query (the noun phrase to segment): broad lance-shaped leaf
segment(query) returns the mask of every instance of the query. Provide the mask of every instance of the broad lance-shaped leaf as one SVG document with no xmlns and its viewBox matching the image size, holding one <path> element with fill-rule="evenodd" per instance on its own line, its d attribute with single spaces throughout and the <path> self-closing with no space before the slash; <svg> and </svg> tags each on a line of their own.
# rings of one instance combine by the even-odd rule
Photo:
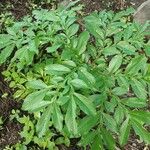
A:
<svg viewBox="0 0 150 150">
<path fill-rule="evenodd" d="M 55 127 L 57 129 L 60 131 L 62 130 L 63 124 L 63 116 L 61 112 L 60 107 L 56 104 L 54 104 L 52 119 Z"/>
<path fill-rule="evenodd" d="M 80 146 L 84 146 L 84 147 L 93 142 L 95 137 L 96 137 L 97 133 L 96 131 L 92 131 L 87 134 L 83 135 L 81 139 L 78 144 Z"/>
<path fill-rule="evenodd" d="M 117 124 L 115 120 L 114 121 L 113 117 L 108 114 L 103 113 L 103 118 L 104 116 L 103 120 L 104 118 L 104 122 L 107 128 L 113 132 L 117 133 L 118 131 Z"/>
<path fill-rule="evenodd" d="M 88 86 L 83 80 L 79 79 L 73 79 L 70 83 L 75 87 L 81 89 L 79 88 L 84 89 L 88 89 L 89 87 Z"/>
<path fill-rule="evenodd" d="M 132 118 L 131 124 L 132 122 L 132 126 L 136 134 L 139 135 L 139 136 L 145 143 L 150 144 L 150 133 L 137 121 L 133 119 Z"/>
<path fill-rule="evenodd" d="M 49 87 L 41 80 L 34 80 L 27 82 L 26 86 L 29 88 L 36 89 L 43 89 Z"/>
<path fill-rule="evenodd" d="M 123 53 L 130 55 L 134 54 L 136 50 L 136 48 L 127 42 L 125 41 L 120 41 L 117 45 L 117 47 L 123 51 Z"/>
<path fill-rule="evenodd" d="M 124 114 L 125 116 L 123 108 L 120 106 L 119 106 L 115 109 L 114 118 L 118 125 L 120 125 L 120 122 L 121 124 L 124 119 Z"/>
<path fill-rule="evenodd" d="M 67 67 L 63 65 L 59 64 L 51 64 L 47 66 L 46 65 L 45 71 L 46 69 L 46 73 L 50 74 L 59 75 L 64 74 L 72 71 Z"/>
<path fill-rule="evenodd" d="M 147 99 L 147 93 L 145 85 L 143 85 L 143 83 L 138 80 L 134 79 L 132 79 L 131 84 L 132 89 L 137 97 L 140 99 Z"/>
<path fill-rule="evenodd" d="M 105 57 L 117 54 L 120 54 L 120 51 L 118 50 L 117 49 L 115 46 L 109 46 L 111 47 L 107 47 L 103 49 L 103 53 L 105 56 Z"/>
<path fill-rule="evenodd" d="M 65 118 L 65 122 L 69 132 L 70 132 L 70 134 L 76 135 L 78 131 L 77 127 L 76 116 L 76 104 L 74 100 L 74 98 L 72 98 L 69 103 L 68 105 L 67 112 Z"/>
<path fill-rule="evenodd" d="M 4 63 L 11 54 L 13 51 L 15 46 L 16 45 L 12 44 L 7 46 L 1 51 L 0 56 L 0 64 Z"/>
<path fill-rule="evenodd" d="M 99 119 L 99 117 L 97 114 L 96 116 L 92 117 L 94 116 L 87 116 L 80 120 L 79 122 L 78 131 L 80 134 L 84 134 L 89 132 L 94 126 L 96 126 L 97 123 Z"/>
<path fill-rule="evenodd" d="M 90 37 L 90 34 L 86 31 L 85 31 L 81 33 L 78 40 L 77 50 L 79 51 L 79 55 L 81 55 L 86 49 L 87 43 Z"/>
<path fill-rule="evenodd" d="M 91 146 L 91 149 L 89 150 L 104 150 L 103 145 L 102 137 L 101 136 L 101 132 L 99 135 L 98 133 L 95 137 Z"/>
<path fill-rule="evenodd" d="M 14 37 L 8 34 L 0 34 L 0 49 L 1 49 L 13 43 L 14 42 L 10 39 L 14 39 L 12 38 Z"/>
<path fill-rule="evenodd" d="M 67 31 L 67 35 L 70 37 L 77 33 L 79 29 L 79 25 L 78 24 L 74 24 L 70 26 Z"/>
<path fill-rule="evenodd" d="M 88 115 L 96 115 L 96 110 L 94 106 L 94 104 L 93 104 L 91 99 L 84 96 L 80 94 L 76 93 L 74 93 L 74 94 L 76 98 L 76 102 L 82 111 Z"/>
<path fill-rule="evenodd" d="M 56 51 L 61 45 L 62 44 L 55 44 L 50 47 L 46 48 L 46 49 L 48 53 L 52 53 Z"/>
<path fill-rule="evenodd" d="M 129 137 L 130 129 L 131 127 L 129 123 L 129 118 L 127 118 L 123 123 L 121 126 L 120 130 L 120 134 L 119 139 L 120 145 L 124 146 L 126 144 Z"/>
<path fill-rule="evenodd" d="M 103 135 L 103 140 L 105 141 L 106 145 L 109 150 L 114 150 L 115 148 L 115 140 L 114 139 L 110 133 L 110 132 L 103 128 L 101 130 L 102 137 Z"/>
<path fill-rule="evenodd" d="M 140 110 L 142 111 L 138 110 L 136 111 L 131 111 L 130 113 L 131 117 L 135 119 L 141 121 L 139 122 L 143 122 L 143 124 L 146 123 L 144 124 L 150 125 L 150 112 L 148 111 L 144 111 Z"/>
<path fill-rule="evenodd" d="M 139 98 L 133 97 L 129 97 L 131 98 L 123 99 L 121 102 L 127 106 L 134 108 L 142 108 L 147 106 L 147 101 L 148 100 Z"/>
<path fill-rule="evenodd" d="M 137 56 L 131 60 L 127 67 L 126 68 L 125 73 L 132 75 L 136 75 L 139 71 L 143 69 L 143 65 L 146 63 L 147 59 L 145 56 L 141 55 L 140 55 L 138 56 Z"/>
<path fill-rule="evenodd" d="M 46 132 L 48 129 L 51 115 L 52 107 L 50 104 L 44 111 L 41 117 L 38 121 L 37 125 L 36 126 L 36 130 L 39 136 L 40 137 L 44 136 Z"/>
<path fill-rule="evenodd" d="M 86 68 L 82 67 L 80 69 L 81 72 L 85 77 L 89 83 L 94 84 L 96 81 L 94 76 L 89 72 L 88 72 Z"/>
<path fill-rule="evenodd" d="M 113 57 L 109 64 L 108 71 L 113 73 L 117 71 L 121 65 L 122 63 L 122 56 L 121 55 L 117 55 Z"/>
<path fill-rule="evenodd" d="M 37 91 L 28 95 L 25 99 L 22 107 L 23 110 L 27 110 L 33 112 L 33 111 L 37 111 L 37 110 L 50 104 L 52 102 L 48 101 L 45 101 L 43 100 L 47 92 L 47 90 L 39 90 L 41 91 Z"/>
</svg>

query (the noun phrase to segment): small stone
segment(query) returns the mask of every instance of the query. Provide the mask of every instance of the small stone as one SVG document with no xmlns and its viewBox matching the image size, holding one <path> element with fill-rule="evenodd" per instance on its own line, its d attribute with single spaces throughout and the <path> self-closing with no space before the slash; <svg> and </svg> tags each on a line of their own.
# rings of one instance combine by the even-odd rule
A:
<svg viewBox="0 0 150 150">
<path fill-rule="evenodd" d="M 150 0 L 147 0 L 147 1 L 141 4 L 138 8 L 134 15 L 134 20 L 138 22 L 143 24 L 147 21 L 150 20 Z"/>
</svg>

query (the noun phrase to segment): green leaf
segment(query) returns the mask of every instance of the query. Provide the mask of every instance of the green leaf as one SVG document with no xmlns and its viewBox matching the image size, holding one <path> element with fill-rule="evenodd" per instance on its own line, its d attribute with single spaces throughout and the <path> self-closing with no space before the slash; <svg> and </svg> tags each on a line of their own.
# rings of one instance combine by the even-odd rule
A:
<svg viewBox="0 0 150 150">
<path fill-rule="evenodd" d="M 132 126 L 136 134 L 139 135 L 139 136 L 145 143 L 150 144 L 150 133 L 144 128 L 143 127 L 138 121 L 132 119 L 132 123 L 131 121 L 132 125 Z"/>
<path fill-rule="evenodd" d="M 123 53 L 130 55 L 131 55 L 135 54 L 136 48 L 127 42 L 125 41 L 120 41 L 117 45 L 118 48 L 123 51 Z"/>
<path fill-rule="evenodd" d="M 79 79 L 73 79 L 70 83 L 75 87 L 79 89 L 81 88 L 82 89 L 88 89 L 89 87 L 88 86 L 83 80 Z"/>
<path fill-rule="evenodd" d="M 71 70 L 67 67 L 63 65 L 57 64 L 51 64 L 47 66 L 46 65 L 45 71 L 46 69 L 46 73 L 50 74 L 59 75 L 65 74 L 71 72 Z"/>
<path fill-rule="evenodd" d="M 108 71 L 114 73 L 118 70 L 122 63 L 122 59 L 123 59 L 121 55 L 117 55 L 115 56 L 111 59 L 111 60 L 109 64 Z"/>
<path fill-rule="evenodd" d="M 131 60 L 129 64 L 128 64 L 126 68 L 125 73 L 132 75 L 136 75 L 140 70 L 142 70 L 144 64 L 146 63 L 147 59 L 145 56 L 141 55 L 137 56 Z"/>
<path fill-rule="evenodd" d="M 74 61 L 70 60 L 65 60 L 67 61 L 63 61 L 63 65 L 64 64 L 71 67 L 76 67 L 76 63 Z"/>
<path fill-rule="evenodd" d="M 96 110 L 91 100 L 91 99 L 88 98 L 80 94 L 76 93 L 73 94 L 77 97 L 76 102 L 82 111 L 88 115 L 96 115 Z"/>
<path fill-rule="evenodd" d="M 128 91 L 129 87 L 129 82 L 126 76 L 124 75 L 121 75 L 117 76 L 116 80 L 117 78 L 117 82 L 119 86 L 127 89 Z"/>
<path fill-rule="evenodd" d="M 103 150 L 103 145 L 102 138 L 100 134 L 96 135 L 91 146 L 91 150 Z"/>
<path fill-rule="evenodd" d="M 135 110 L 136 111 L 131 111 L 130 113 L 131 117 L 135 119 L 141 121 L 139 122 L 145 123 L 149 125 L 150 125 L 150 112 L 149 111 Z"/>
<path fill-rule="evenodd" d="M 113 132 L 117 133 L 118 132 L 117 125 L 116 121 L 112 118 L 113 117 L 108 114 L 103 113 L 103 119 L 105 124 L 107 128 Z"/>
<path fill-rule="evenodd" d="M 150 57 L 150 40 L 145 46 L 144 51 L 145 51 L 147 56 Z"/>
<path fill-rule="evenodd" d="M 120 54 L 119 50 L 116 50 L 118 49 L 114 46 L 112 46 L 104 48 L 103 53 L 105 56 L 105 57 L 117 54 Z"/>
<path fill-rule="evenodd" d="M 121 146 L 124 146 L 126 144 L 129 137 L 130 131 L 131 126 L 130 126 L 129 122 L 129 118 L 127 118 L 123 123 L 121 126 L 120 131 L 119 142 Z"/>
<path fill-rule="evenodd" d="M 105 143 L 106 147 L 110 150 L 114 150 L 115 148 L 115 141 L 111 134 L 110 133 L 110 132 L 103 128 L 101 128 L 101 132 L 103 139 L 103 140 Z"/>
<path fill-rule="evenodd" d="M 122 107 L 120 106 L 118 106 L 115 110 L 114 117 L 118 125 L 120 125 L 120 124 L 124 119 L 124 111 Z"/>
<path fill-rule="evenodd" d="M 81 72 L 85 77 L 89 83 L 94 84 L 96 81 L 95 77 L 89 72 L 88 72 L 86 68 L 82 67 L 80 69 Z"/>
<path fill-rule="evenodd" d="M 129 91 L 125 88 L 119 87 L 115 87 L 112 91 L 113 94 L 120 96 L 125 94 Z"/>
<path fill-rule="evenodd" d="M 132 79 L 131 84 L 132 89 L 137 97 L 140 99 L 147 99 L 147 92 L 145 86 L 139 81 L 135 79 Z"/>
<path fill-rule="evenodd" d="M 27 82 L 26 86 L 29 88 L 36 89 L 44 89 L 48 87 L 42 80 L 34 80 Z"/>
<path fill-rule="evenodd" d="M 88 132 L 90 133 L 86 134 L 83 136 L 82 137 L 78 144 L 80 145 L 78 146 L 86 146 L 93 142 L 93 141 L 97 134 L 96 132 Z"/>
<path fill-rule="evenodd" d="M 13 51 L 15 46 L 16 45 L 12 44 L 7 46 L 1 51 L 0 56 L 0 64 L 4 63 L 11 54 Z"/>
<path fill-rule="evenodd" d="M 59 47 L 60 49 L 61 44 L 54 44 L 53 46 L 49 47 L 46 48 L 46 49 L 48 53 L 52 53 L 55 52 Z"/>
<path fill-rule="evenodd" d="M 96 126 L 97 123 L 99 118 L 97 114 L 96 116 L 92 117 L 94 116 L 87 116 L 82 119 L 79 121 L 78 132 L 83 135 L 84 134 L 88 133 L 94 126 Z"/>
<path fill-rule="evenodd" d="M 133 97 L 129 98 L 127 98 L 122 100 L 121 102 L 127 106 L 134 108 L 142 108 L 147 106 L 147 101 L 148 100 L 139 98 Z"/>
<path fill-rule="evenodd" d="M 68 105 L 67 112 L 65 118 L 65 122 L 69 132 L 70 132 L 70 134 L 76 135 L 78 131 L 77 127 L 76 116 L 76 104 L 74 100 L 74 98 L 73 98 L 71 99 L 70 100 L 70 101 Z"/>
<path fill-rule="evenodd" d="M 37 55 L 39 52 L 38 48 L 39 44 L 39 41 L 37 37 L 36 38 L 30 41 L 29 44 L 29 50 L 36 53 Z"/>
<path fill-rule="evenodd" d="M 74 35 L 78 32 L 79 28 L 79 25 L 78 24 L 74 24 L 70 26 L 67 30 L 67 35 L 70 37 Z"/>
<path fill-rule="evenodd" d="M 36 126 L 36 130 L 40 138 L 41 137 L 45 135 L 47 130 L 48 130 L 50 120 L 51 114 L 52 109 L 51 111 L 52 108 L 51 105 L 47 107 L 44 111 L 42 115 L 38 121 L 38 122 Z"/>
<path fill-rule="evenodd" d="M 39 90 L 41 91 L 37 91 L 30 94 L 26 97 L 22 106 L 23 111 L 24 110 L 27 110 L 31 112 L 38 111 L 36 110 L 43 108 L 41 107 L 45 107 L 51 103 L 50 101 L 45 101 L 43 100 L 47 92 L 47 90 Z"/>
<path fill-rule="evenodd" d="M 78 52 L 79 50 L 79 55 L 81 55 L 86 49 L 87 43 L 90 37 L 89 33 L 86 31 L 85 31 L 81 33 L 79 37 L 77 48 Z"/>
<path fill-rule="evenodd" d="M 0 34 L 0 49 L 4 48 L 8 43 L 8 45 L 12 43 L 11 41 L 12 37 L 11 35 L 7 34 Z"/>
<path fill-rule="evenodd" d="M 60 107 L 56 104 L 54 104 L 53 113 L 52 118 L 54 125 L 54 127 L 60 131 L 62 130 L 63 124 L 63 116 L 61 112 Z"/>
</svg>

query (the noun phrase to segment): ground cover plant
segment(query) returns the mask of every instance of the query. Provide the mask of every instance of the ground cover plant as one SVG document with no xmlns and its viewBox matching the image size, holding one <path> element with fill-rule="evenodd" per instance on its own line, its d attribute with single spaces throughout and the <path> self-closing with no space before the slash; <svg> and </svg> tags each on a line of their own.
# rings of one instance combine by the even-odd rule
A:
<svg viewBox="0 0 150 150">
<path fill-rule="evenodd" d="M 59 149 L 60 144 L 70 146 L 70 140 L 74 138 L 78 139 L 78 145 L 86 149 L 87 147 L 92 150 L 105 149 L 113 150 L 117 147 L 122 147 L 127 143 L 130 133 L 133 132 L 146 144 L 150 144 L 150 133 L 147 131 L 150 124 L 150 113 L 148 110 L 149 105 L 150 77 L 150 41 L 144 37 L 150 33 L 146 30 L 149 26 L 149 22 L 144 25 L 133 22 L 130 16 L 134 11 L 132 7 L 117 13 L 110 11 L 95 12 L 85 16 L 81 16 L 82 5 L 76 5 L 77 1 L 71 3 L 65 8 L 61 7 L 50 11 L 43 9 L 33 11 L 31 16 L 27 16 L 21 21 L 11 23 L 6 29 L 1 31 L 0 38 L 0 64 L 4 64 L 7 67 L 3 74 L 6 80 L 10 82 L 10 87 L 15 91 L 13 96 L 18 101 L 22 102 L 22 110 L 27 112 L 23 114 L 18 111 L 12 110 L 11 120 L 17 121 L 23 125 L 23 129 L 20 133 L 22 140 L 14 146 L 7 147 L 6 149 L 27 149 L 27 146 L 32 143 L 37 144 L 39 148 L 52 150 L 53 149 Z"/>
</svg>

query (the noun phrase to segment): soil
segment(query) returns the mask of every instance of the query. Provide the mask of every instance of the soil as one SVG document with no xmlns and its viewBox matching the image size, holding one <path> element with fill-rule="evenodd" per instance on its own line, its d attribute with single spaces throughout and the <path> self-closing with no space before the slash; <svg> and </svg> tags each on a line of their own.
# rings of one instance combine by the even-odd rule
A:
<svg viewBox="0 0 150 150">
<path fill-rule="evenodd" d="M 15 122 L 9 121 L 9 116 L 13 108 L 14 109 L 20 109 L 21 105 L 17 102 L 13 100 L 12 96 L 12 92 L 8 86 L 8 85 L 4 80 L 1 73 L 0 74 L 0 114 L 3 118 L 4 120 L 4 124 L 5 124 L 0 132 L 0 150 L 7 145 L 11 145 L 17 143 L 21 138 L 19 134 L 19 131 L 21 131 L 21 125 Z M 143 2 L 146 0 L 82 0 L 81 3 L 85 5 L 84 8 L 84 12 L 87 14 L 95 10 L 100 11 L 105 9 L 110 10 L 116 11 L 121 10 L 129 6 L 136 8 Z M 32 9 L 31 0 L 0 0 L 0 15 L 4 12 L 11 12 L 13 15 L 17 20 L 30 13 Z M 122 149 L 127 150 L 143 150 L 145 146 L 143 143 L 139 143 L 138 138 L 138 137 L 133 134 L 130 137 L 128 144 Z M 67 150 L 79 150 L 79 148 L 75 146 L 77 142 L 72 142 L 72 146 Z M 42 4 L 43 9 L 44 8 L 52 8 L 51 4 Z M 1 97 L 4 93 L 8 93 L 8 98 L 1 98 Z M 66 147 L 62 145 L 59 149 L 65 150 L 67 149 Z M 0 72 L 2 71 L 2 67 L 0 67 Z M 40 5 L 39 3 L 36 5 Z"/>
</svg>

